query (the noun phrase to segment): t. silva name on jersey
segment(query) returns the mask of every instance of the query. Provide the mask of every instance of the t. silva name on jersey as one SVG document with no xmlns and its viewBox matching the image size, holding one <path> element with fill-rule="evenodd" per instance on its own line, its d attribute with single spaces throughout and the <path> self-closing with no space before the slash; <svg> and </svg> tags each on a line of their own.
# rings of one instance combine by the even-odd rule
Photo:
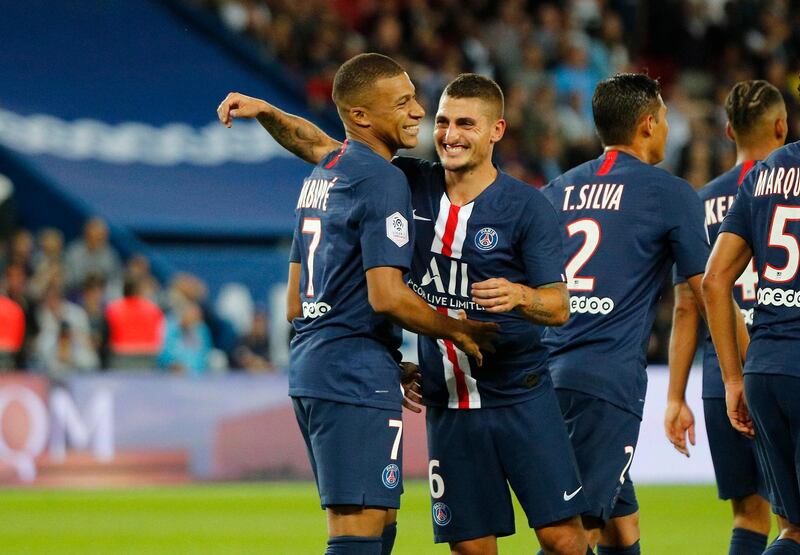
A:
<svg viewBox="0 0 800 555">
<path fill-rule="evenodd" d="M 583 237 L 584 243 L 570 260 L 565 269 L 567 285 L 570 292 L 570 313 L 582 313 L 608 315 L 614 308 L 614 300 L 608 297 L 587 296 L 574 293 L 593 291 L 593 278 L 580 277 L 578 273 L 594 252 L 600 241 L 600 225 L 592 219 L 578 219 L 567 225 L 567 232 L 570 237 L 578 235 Z M 563 211 L 586 210 L 602 210 L 619 211 L 624 191 L 624 184 L 596 183 L 579 186 L 569 185 L 564 188 Z"/>
</svg>

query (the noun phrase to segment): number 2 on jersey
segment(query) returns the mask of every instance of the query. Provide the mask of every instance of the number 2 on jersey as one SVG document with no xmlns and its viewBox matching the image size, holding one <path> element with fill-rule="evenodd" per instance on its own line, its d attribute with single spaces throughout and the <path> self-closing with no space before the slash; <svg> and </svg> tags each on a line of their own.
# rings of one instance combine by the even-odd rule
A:
<svg viewBox="0 0 800 555">
<path fill-rule="evenodd" d="M 567 264 L 565 270 L 567 281 L 567 286 L 570 291 L 593 291 L 595 282 L 595 278 L 590 276 L 577 276 L 578 273 L 593 255 L 599 245 L 601 237 L 601 229 L 599 223 L 595 220 L 586 218 L 569 223 L 566 228 L 570 238 L 579 233 L 584 234 L 584 243 Z"/>
<path fill-rule="evenodd" d="M 321 220 L 318 218 L 303 218 L 302 234 L 311 234 L 312 236 L 309 246 L 306 265 L 307 273 L 307 280 L 306 297 L 314 297 L 314 287 L 313 283 L 315 254 L 320 242 L 322 231 Z"/>
</svg>

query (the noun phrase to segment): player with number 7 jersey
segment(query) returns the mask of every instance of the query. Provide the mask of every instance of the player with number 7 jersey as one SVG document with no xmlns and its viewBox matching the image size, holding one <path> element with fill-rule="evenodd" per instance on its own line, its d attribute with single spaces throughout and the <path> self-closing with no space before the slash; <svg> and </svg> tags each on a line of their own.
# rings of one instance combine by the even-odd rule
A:
<svg viewBox="0 0 800 555">
<path fill-rule="evenodd" d="M 571 437 L 591 511 L 584 515 L 584 523 L 593 541 L 620 542 L 612 547 L 638 554 L 638 507 L 628 471 L 635 451 L 647 385 L 646 354 L 660 292 L 674 262 L 682 275 L 691 276 L 699 294 L 699 274 L 703 273 L 708 251 L 701 203 L 688 183 L 653 165 L 662 159 L 667 135 L 666 107 L 661 99 L 658 83 L 643 74 L 621 74 L 599 83 L 592 102 L 596 126 L 605 147 L 604 154 L 561 175 L 542 190 L 557 211 L 565 243 L 567 285 L 571 295 L 571 318 L 565 326 L 545 329 L 542 341 L 550 348 L 549 364 L 561 407 Z M 599 537 L 599 530 L 618 528 L 619 534 Z"/>
</svg>

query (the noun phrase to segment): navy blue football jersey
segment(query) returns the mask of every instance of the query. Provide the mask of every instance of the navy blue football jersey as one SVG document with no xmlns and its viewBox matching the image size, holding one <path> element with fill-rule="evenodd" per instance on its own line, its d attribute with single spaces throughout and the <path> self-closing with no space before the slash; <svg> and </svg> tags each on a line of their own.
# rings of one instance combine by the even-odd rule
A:
<svg viewBox="0 0 800 555">
<path fill-rule="evenodd" d="M 751 246 L 758 279 L 751 337 L 745 368 L 745 373 L 786 374 L 800 377 L 800 363 L 797 356 L 796 342 L 800 337 L 800 278 L 798 272 L 800 259 L 800 142 L 795 142 L 776 150 L 765 160 L 756 165 L 746 176 L 733 205 L 720 227 L 720 233 L 729 232 L 740 236 Z"/>
<path fill-rule="evenodd" d="M 681 275 L 692 276 L 703 272 L 708 252 L 701 201 L 687 182 L 625 153 L 612 150 L 563 174 L 542 190 L 556 209 L 565 239 L 567 285 L 570 290 L 571 319 L 565 326 L 545 329 L 544 342 L 550 349 L 550 365 L 556 387 L 575 390 L 593 395 L 641 416 L 646 392 L 646 353 L 661 289 L 674 262 Z"/>
<path fill-rule="evenodd" d="M 418 346 L 425 403 L 432 406 L 466 409 L 507 405 L 527 400 L 538 392 L 534 388 L 547 370 L 547 351 L 541 342 L 542 327 L 534 324 L 516 312 L 498 314 L 487 312 L 471 300 L 471 284 L 493 278 L 501 278 L 533 287 L 562 281 L 562 244 L 554 210 L 538 190 L 501 172 L 493 183 L 471 202 L 463 206 L 452 205 L 447 195 L 442 164 L 411 158 L 396 158 L 393 162 L 405 172 L 412 190 L 416 240 L 409 286 L 428 303 L 444 314 L 458 318 L 458 310 L 464 310 L 470 319 L 499 323 L 501 328 L 494 355 L 485 351 L 482 368 L 447 340 L 440 340 L 419 336 Z"/>
<path fill-rule="evenodd" d="M 715 243 L 722 221 L 735 200 L 739 187 L 755 162 L 749 159 L 711 181 L 697 193 L 704 205 L 705 225 L 711 247 Z M 710 334 L 706 328 L 704 345 L 702 398 L 725 398 L 725 391 L 719 363 Z M 734 289 L 734 297 L 744 317 L 745 323 L 749 329 L 752 322 L 758 276 L 752 260 L 736 282 Z M 675 283 L 685 282 L 680 276 Z"/>
<path fill-rule="evenodd" d="M 301 264 L 300 296 L 302 301 L 302 316 L 292 321 L 296 334 L 292 341 L 289 375 L 289 394 L 298 397 L 310 397 L 380 408 L 398 409 L 402 400 L 399 377 L 401 330 L 384 317 L 374 312 L 370 306 L 365 271 L 375 267 L 397 267 L 405 272 L 410 268 L 413 246 L 413 228 L 410 192 L 404 174 L 364 144 L 346 140 L 341 150 L 324 158 L 304 182 L 298 201 L 291 261 Z"/>
</svg>

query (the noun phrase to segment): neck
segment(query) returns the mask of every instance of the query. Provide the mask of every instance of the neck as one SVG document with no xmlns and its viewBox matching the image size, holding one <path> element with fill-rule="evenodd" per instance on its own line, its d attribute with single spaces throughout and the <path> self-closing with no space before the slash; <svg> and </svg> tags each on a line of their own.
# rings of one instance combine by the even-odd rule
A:
<svg viewBox="0 0 800 555">
<path fill-rule="evenodd" d="M 606 153 L 612 150 L 623 152 L 632 156 L 647 164 L 652 164 L 645 148 L 641 143 L 634 142 L 633 144 L 627 145 L 609 145 L 604 148 L 604 152 Z"/>
<path fill-rule="evenodd" d="M 451 202 L 458 206 L 462 206 L 472 201 L 482 192 L 492 184 L 498 175 L 498 171 L 491 162 L 491 158 L 488 158 L 477 167 L 463 171 L 455 171 L 445 170 L 445 179 L 447 192 Z"/>
<path fill-rule="evenodd" d="M 763 143 L 751 145 L 741 145 L 737 144 L 736 154 L 737 153 L 736 165 L 738 165 L 748 160 L 764 160 L 772 151 L 781 146 L 780 144 L 776 144 L 772 141 L 764 141 Z"/>
<path fill-rule="evenodd" d="M 346 137 L 351 142 L 356 141 L 366 145 L 372 150 L 382 157 L 387 160 L 391 160 L 395 154 L 396 150 L 390 147 L 382 140 L 370 133 L 357 128 L 355 129 L 346 129 Z"/>
</svg>

